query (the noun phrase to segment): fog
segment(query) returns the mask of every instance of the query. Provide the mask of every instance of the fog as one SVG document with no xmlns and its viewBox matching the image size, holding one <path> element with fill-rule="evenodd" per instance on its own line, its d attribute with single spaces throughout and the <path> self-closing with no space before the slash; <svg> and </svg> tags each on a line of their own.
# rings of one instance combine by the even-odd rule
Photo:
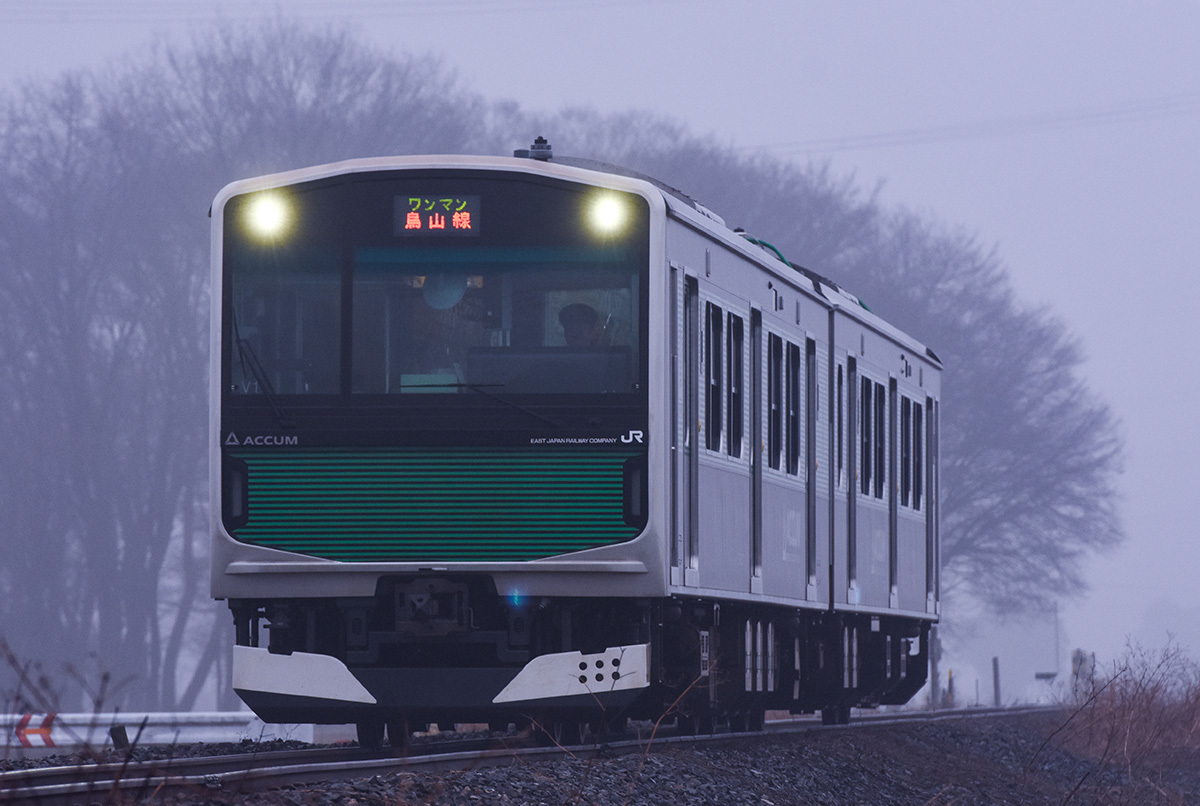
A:
<svg viewBox="0 0 1200 806">
<path fill-rule="evenodd" d="M 346 24 L 363 40 L 394 54 L 414 54 L 458 72 L 461 84 L 492 102 L 510 100 L 526 113 L 550 115 L 566 107 L 586 107 L 602 115 L 646 109 L 739 152 L 825 164 L 891 209 L 906 208 L 993 247 L 1023 303 L 1045 307 L 1081 341 L 1084 381 L 1113 409 L 1124 436 L 1125 473 L 1118 481 L 1126 540 L 1120 548 L 1085 560 L 1088 593 L 1061 599 L 1056 615 L 1051 607 L 1001 626 L 986 613 L 947 651 L 973 698 L 975 678 L 990 693 L 990 657 L 1002 655 L 1006 690 L 1036 697 L 1031 673 L 1069 669 L 1069 649 L 1082 646 L 1107 659 L 1120 653 L 1128 637 L 1156 646 L 1171 636 L 1200 657 L 1200 611 L 1192 592 L 1200 558 L 1194 515 L 1200 428 L 1192 414 L 1200 384 L 1186 350 L 1200 283 L 1193 268 L 1200 210 L 1200 90 L 1194 79 L 1200 72 L 1200 7 L 1182 2 L 1136 7 L 1111 2 L 839 5 L 779 2 L 617 2 L 579 4 L 538 0 L 502 2 L 382 3 L 294 2 L 284 12 L 308 25 Z M 0 92 L 60 76 L 68 70 L 97 71 L 146 51 L 153 39 L 176 44 L 222 20 L 248 25 L 284 13 L 252 2 L 10 2 L 0 2 Z M 753 226 L 719 198 L 700 197 L 734 225 Z M 581 153 L 549 129 L 543 132 L 560 153 Z M 202 234 L 209 222 L 198 208 L 192 225 Z"/>
</svg>

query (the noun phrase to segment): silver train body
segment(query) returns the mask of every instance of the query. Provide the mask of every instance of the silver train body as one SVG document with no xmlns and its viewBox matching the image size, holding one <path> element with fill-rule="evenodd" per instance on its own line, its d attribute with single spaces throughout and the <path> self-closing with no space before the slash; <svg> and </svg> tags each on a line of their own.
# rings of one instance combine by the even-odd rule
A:
<svg viewBox="0 0 1200 806">
<path fill-rule="evenodd" d="M 764 709 L 821 712 L 828 722 L 846 721 L 851 707 L 906 702 L 926 681 L 929 627 L 938 619 L 938 437 L 940 362 L 931 351 L 884 321 L 835 284 L 797 267 L 676 191 L 647 178 L 581 160 L 439 156 L 358 160 L 237 182 L 220 191 L 213 208 L 211 475 L 213 495 L 212 595 L 229 603 L 235 621 L 234 688 L 265 721 L 357 722 L 364 742 L 425 722 L 576 724 L 676 712 L 685 729 L 760 725 Z"/>
</svg>

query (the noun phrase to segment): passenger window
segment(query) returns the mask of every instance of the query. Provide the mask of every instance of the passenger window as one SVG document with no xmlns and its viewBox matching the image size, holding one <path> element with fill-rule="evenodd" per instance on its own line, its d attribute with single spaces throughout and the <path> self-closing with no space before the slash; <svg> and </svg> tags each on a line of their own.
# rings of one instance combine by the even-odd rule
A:
<svg viewBox="0 0 1200 806">
<path fill-rule="evenodd" d="M 805 423 L 804 442 L 806 472 L 804 477 L 811 482 L 817 468 L 816 453 L 816 438 L 820 407 L 820 386 L 817 373 L 817 347 L 814 339 L 807 339 L 805 346 L 804 382 L 806 389 L 806 399 L 803 418 Z"/>
<path fill-rule="evenodd" d="M 783 395 L 782 386 L 782 339 L 778 336 L 770 334 L 768 344 L 768 366 L 767 370 L 768 392 L 768 466 L 773 469 L 780 469 L 782 438 Z"/>
<path fill-rule="evenodd" d="M 733 314 L 728 315 L 728 348 L 727 352 L 728 368 L 727 378 L 728 394 L 727 408 L 728 414 L 728 454 L 733 457 L 740 457 L 743 439 L 743 385 L 744 381 L 743 360 L 744 329 L 742 318 Z"/>
<path fill-rule="evenodd" d="M 860 411 L 861 452 L 861 494 L 865 496 L 871 495 L 873 441 L 872 394 L 873 386 L 872 382 L 864 377 L 861 382 Z"/>
<path fill-rule="evenodd" d="M 913 424 L 913 501 L 912 505 L 915 510 L 920 510 L 922 505 L 924 466 L 923 433 L 923 414 L 922 405 L 914 403 Z"/>
<path fill-rule="evenodd" d="M 722 431 L 722 358 L 721 353 L 723 339 L 722 335 L 723 313 L 721 308 L 710 302 L 706 304 L 706 330 L 705 353 L 706 383 L 705 397 L 706 427 L 706 446 L 709 450 L 720 451 Z"/>
<path fill-rule="evenodd" d="M 840 364 L 837 369 L 836 392 L 836 414 L 837 422 L 836 445 L 836 482 L 839 487 L 843 484 L 843 470 L 844 466 L 843 451 L 844 436 L 843 431 L 844 422 L 843 403 L 843 395 L 844 369 Z"/>
<path fill-rule="evenodd" d="M 792 475 L 798 474 L 799 468 L 801 430 L 800 422 L 801 394 L 800 350 L 798 346 L 789 342 L 787 346 L 786 365 L 787 397 L 786 458 L 786 472 Z"/>
<path fill-rule="evenodd" d="M 887 419 L 887 395 L 885 387 L 881 384 L 876 383 L 874 396 L 875 410 L 875 459 L 874 494 L 877 499 L 884 499 L 886 476 L 886 455 L 887 435 L 886 425 Z"/>
<path fill-rule="evenodd" d="M 911 449 L 912 439 L 912 404 L 910 399 L 902 396 L 901 401 L 900 424 L 900 469 L 901 473 L 900 486 L 900 504 L 907 507 L 910 502 L 910 496 L 912 472 L 912 453 Z"/>
</svg>

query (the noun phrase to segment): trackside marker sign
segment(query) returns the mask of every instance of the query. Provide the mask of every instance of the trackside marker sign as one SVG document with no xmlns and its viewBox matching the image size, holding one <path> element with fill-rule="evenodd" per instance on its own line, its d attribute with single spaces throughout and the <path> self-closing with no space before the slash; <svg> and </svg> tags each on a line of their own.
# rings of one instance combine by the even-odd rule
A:
<svg viewBox="0 0 1200 806">
<path fill-rule="evenodd" d="M 50 734 L 57 714 L 51 713 L 43 717 L 39 727 L 33 728 L 29 727 L 34 715 L 30 714 L 24 714 L 14 731 L 18 740 L 23 747 L 32 747 L 36 746 L 49 747 L 55 746 Z M 38 739 L 40 744 L 34 745 L 34 739 Z"/>
</svg>

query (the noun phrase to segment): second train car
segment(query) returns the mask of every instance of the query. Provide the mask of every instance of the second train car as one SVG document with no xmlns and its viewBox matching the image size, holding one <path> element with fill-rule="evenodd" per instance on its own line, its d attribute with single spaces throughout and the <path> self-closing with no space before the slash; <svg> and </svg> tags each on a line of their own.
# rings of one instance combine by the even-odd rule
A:
<svg viewBox="0 0 1200 806">
<path fill-rule="evenodd" d="M 832 282 L 797 267 L 678 191 L 641 175 L 586 160 L 556 158 L 540 138 L 532 150 L 505 157 L 421 156 L 356 160 L 236 182 L 221 190 L 212 208 L 212 595 L 230 606 L 235 626 L 233 685 L 240 697 L 267 722 L 357 723 L 361 744 L 375 747 L 427 722 L 532 723 L 561 740 L 617 719 L 676 715 L 683 730 L 760 726 L 766 709 L 822 713 L 826 722 L 845 722 L 852 706 L 905 702 L 926 682 L 930 627 L 938 618 L 938 443 L 940 362 L 932 351 L 882 320 Z"/>
</svg>

